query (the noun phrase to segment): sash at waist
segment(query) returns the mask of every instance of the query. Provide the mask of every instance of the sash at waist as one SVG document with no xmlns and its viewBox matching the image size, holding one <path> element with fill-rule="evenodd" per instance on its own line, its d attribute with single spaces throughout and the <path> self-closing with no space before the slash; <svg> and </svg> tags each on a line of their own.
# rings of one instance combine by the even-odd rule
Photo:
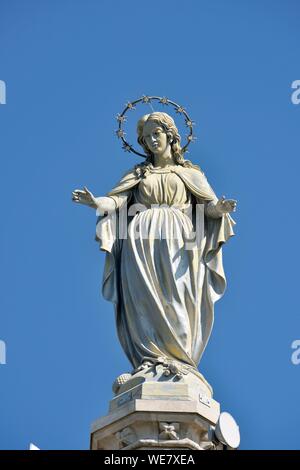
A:
<svg viewBox="0 0 300 470">
<path fill-rule="evenodd" d="M 132 206 L 131 205 L 131 209 L 135 208 L 137 212 L 141 212 L 151 210 L 173 210 L 188 211 L 192 210 L 192 205 L 191 203 L 171 204 L 173 205 L 163 204 L 156 204 L 146 205 L 138 203 L 137 203 Z"/>
</svg>

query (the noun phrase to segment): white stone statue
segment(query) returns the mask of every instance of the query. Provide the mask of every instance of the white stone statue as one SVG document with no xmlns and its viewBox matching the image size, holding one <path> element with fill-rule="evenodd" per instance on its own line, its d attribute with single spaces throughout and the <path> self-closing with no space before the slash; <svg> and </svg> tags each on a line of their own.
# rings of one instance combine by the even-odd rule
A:
<svg viewBox="0 0 300 470">
<path fill-rule="evenodd" d="M 217 198 L 200 168 L 184 158 L 180 143 L 180 135 L 173 119 L 167 113 L 153 112 L 142 117 L 137 124 L 138 142 L 146 153 L 147 159 L 126 173 L 115 187 L 105 197 L 96 197 L 86 188 L 73 191 L 73 201 L 98 210 L 97 239 L 106 254 L 102 290 L 104 298 L 114 303 L 119 340 L 134 369 L 133 374 L 142 374 L 160 365 L 164 376 L 180 377 L 191 372 L 205 382 L 198 370 L 198 365 L 212 330 L 214 314 L 214 303 L 222 297 L 226 284 L 222 261 L 222 246 L 233 234 L 234 222 L 229 214 L 236 210 L 236 201 L 232 199 Z M 131 376 L 126 374 L 119 378 L 115 391 Z M 126 207 L 126 217 L 120 216 Z M 125 220 L 120 230 L 120 219 Z"/>
</svg>

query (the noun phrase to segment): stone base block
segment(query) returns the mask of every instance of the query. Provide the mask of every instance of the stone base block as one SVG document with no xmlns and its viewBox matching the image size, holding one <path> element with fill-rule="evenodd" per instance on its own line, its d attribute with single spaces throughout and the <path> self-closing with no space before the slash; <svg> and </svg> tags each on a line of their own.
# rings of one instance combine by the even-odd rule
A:
<svg viewBox="0 0 300 470">
<path fill-rule="evenodd" d="M 137 449 L 200 450 L 222 448 L 222 444 L 217 444 L 214 440 L 214 428 L 218 420 L 220 413 L 219 403 L 209 396 L 204 395 L 203 387 L 198 387 L 193 384 L 174 382 L 153 382 L 149 381 L 138 385 L 116 396 L 110 403 L 110 410 L 108 415 L 97 420 L 92 424 L 91 445 L 91 450 L 132 450 Z"/>
</svg>

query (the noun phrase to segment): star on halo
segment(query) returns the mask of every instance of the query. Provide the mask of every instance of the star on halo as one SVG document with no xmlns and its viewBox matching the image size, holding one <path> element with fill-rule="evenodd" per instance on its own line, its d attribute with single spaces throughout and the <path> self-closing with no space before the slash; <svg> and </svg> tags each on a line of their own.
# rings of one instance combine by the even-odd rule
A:
<svg viewBox="0 0 300 470">
<path fill-rule="evenodd" d="M 186 126 L 191 128 L 191 126 L 192 128 L 194 124 L 195 125 L 194 121 L 190 120 L 191 119 L 186 119 L 185 122 Z"/>
<path fill-rule="evenodd" d="M 117 114 L 116 118 L 118 122 L 123 123 L 127 121 L 127 119 L 125 115 L 123 115 Z"/>
<path fill-rule="evenodd" d="M 143 95 L 142 98 L 142 102 L 144 103 L 148 103 L 146 104 L 150 103 L 151 100 L 149 96 Z"/>
<path fill-rule="evenodd" d="M 116 131 L 115 132 L 118 138 L 124 138 L 125 134 L 126 133 L 122 130 L 124 129 L 119 129 Z"/>
<path fill-rule="evenodd" d="M 181 106 L 179 106 L 175 109 L 176 113 L 183 113 L 185 110 L 185 108 Z"/>
<path fill-rule="evenodd" d="M 160 98 L 159 102 L 164 105 L 167 105 L 168 103 L 168 98 L 167 97 L 164 97 Z"/>
<path fill-rule="evenodd" d="M 192 143 L 194 143 L 196 139 L 196 137 L 190 134 L 190 135 L 187 136 L 187 140 Z"/>
<path fill-rule="evenodd" d="M 135 107 L 132 102 L 127 102 L 126 105 L 127 108 L 131 110 L 134 110 L 135 108 Z"/>
<path fill-rule="evenodd" d="M 130 144 L 126 143 L 124 143 L 122 147 L 123 148 L 125 152 L 131 152 L 132 150 L 132 148 Z"/>
</svg>

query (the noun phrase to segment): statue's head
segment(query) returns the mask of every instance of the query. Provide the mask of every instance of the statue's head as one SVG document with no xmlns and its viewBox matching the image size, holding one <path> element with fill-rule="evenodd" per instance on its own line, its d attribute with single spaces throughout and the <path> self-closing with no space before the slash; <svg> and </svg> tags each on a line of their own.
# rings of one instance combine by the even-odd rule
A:
<svg viewBox="0 0 300 470">
<path fill-rule="evenodd" d="M 150 158 L 155 154 L 164 152 L 169 145 L 170 147 L 172 156 L 176 162 L 182 158 L 180 142 L 181 139 L 178 130 L 172 117 L 165 113 L 161 112 L 155 112 L 143 116 L 137 123 L 138 142 L 143 148 L 145 152 Z"/>
</svg>

